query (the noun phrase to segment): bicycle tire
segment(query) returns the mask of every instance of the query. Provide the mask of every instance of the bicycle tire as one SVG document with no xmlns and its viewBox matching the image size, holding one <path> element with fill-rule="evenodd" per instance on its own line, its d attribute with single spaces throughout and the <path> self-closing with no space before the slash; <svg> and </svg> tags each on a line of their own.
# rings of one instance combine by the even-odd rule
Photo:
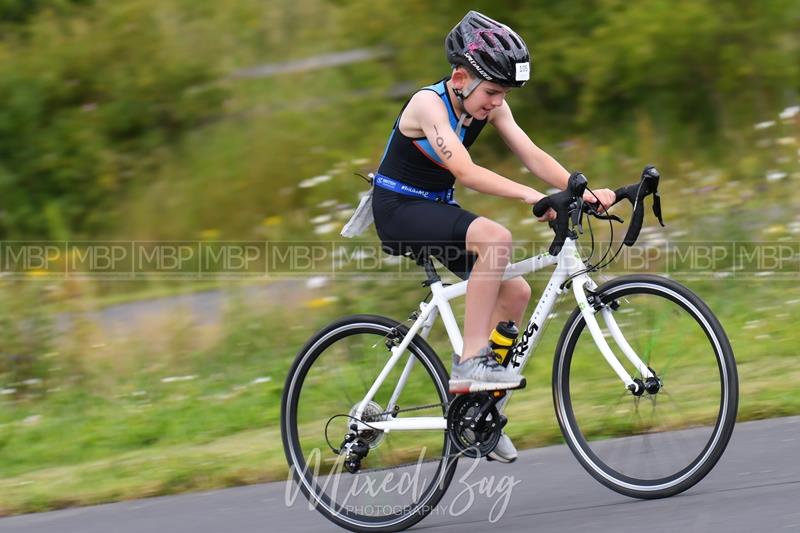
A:
<svg viewBox="0 0 800 533">
<path fill-rule="evenodd" d="M 615 317 L 628 315 L 629 324 L 619 323 L 620 329 L 645 363 L 657 372 L 670 369 L 661 389 L 654 396 L 646 392 L 638 400 L 628 391 L 621 392 L 616 405 L 605 405 L 612 396 L 606 393 L 604 383 L 611 383 L 617 394 L 624 387 L 597 350 L 579 308 L 573 311 L 563 329 L 554 356 L 552 384 L 555 410 L 562 433 L 573 454 L 592 477 L 609 488 L 630 497 L 649 499 L 668 497 L 691 488 L 708 474 L 724 452 L 734 428 L 738 404 L 738 379 L 734 354 L 723 328 L 708 306 L 695 294 L 674 280 L 652 275 L 630 275 L 614 279 L 595 290 L 602 303 L 619 305 L 613 312 Z M 635 473 L 630 466 L 620 466 L 623 461 L 642 461 Z M 655 445 L 665 444 L 663 456 L 655 452 Z M 625 453 L 611 451 L 617 445 L 627 448 Z M 674 455 L 676 467 L 662 465 L 671 459 Z M 655 413 L 666 404 L 667 413 Z M 700 404 L 706 398 L 708 407 Z M 642 377 L 634 371 L 632 377 Z"/>
<path fill-rule="evenodd" d="M 310 472 L 300 439 L 298 427 L 298 408 L 306 382 L 313 367 L 327 351 L 351 337 L 362 334 L 371 335 L 379 339 L 394 329 L 403 337 L 409 330 L 398 322 L 389 318 L 375 315 L 353 315 L 338 320 L 320 330 L 301 348 L 288 374 L 281 404 L 281 433 L 286 457 L 295 481 L 311 504 L 329 520 L 344 528 L 358 532 L 388 532 L 404 530 L 421 520 L 434 509 L 450 484 L 457 464 L 457 458 L 451 456 L 451 443 L 446 431 L 442 432 L 442 453 L 430 482 L 415 501 L 386 516 L 375 516 L 337 504 L 326 491 L 328 487 L 313 479 L 316 473 Z M 425 372 L 420 379 L 430 378 L 437 402 L 444 404 L 437 412 L 445 416 L 446 406 L 451 397 L 448 391 L 448 374 L 435 352 L 425 340 L 416 335 L 406 353 L 412 353 Z M 396 367 L 402 369 L 405 354 Z M 392 432 L 388 438 L 394 435 L 401 432 Z"/>
</svg>

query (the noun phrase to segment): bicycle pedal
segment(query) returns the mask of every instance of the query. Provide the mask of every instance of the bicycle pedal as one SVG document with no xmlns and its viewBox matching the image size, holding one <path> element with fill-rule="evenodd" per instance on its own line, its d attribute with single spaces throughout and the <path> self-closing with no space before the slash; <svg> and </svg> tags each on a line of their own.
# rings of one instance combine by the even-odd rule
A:
<svg viewBox="0 0 800 533">
<path fill-rule="evenodd" d="M 479 392 L 501 392 L 509 390 L 525 389 L 527 383 L 526 378 L 522 378 L 519 384 L 504 384 L 493 382 L 471 382 L 473 383 L 466 382 L 462 383 L 458 382 L 454 383 L 451 382 L 449 386 L 449 392 L 452 394 L 465 394 Z"/>
<path fill-rule="evenodd" d="M 508 418 L 504 415 L 500 414 L 498 421 L 498 424 L 502 430 L 505 427 L 508 422 Z"/>
</svg>

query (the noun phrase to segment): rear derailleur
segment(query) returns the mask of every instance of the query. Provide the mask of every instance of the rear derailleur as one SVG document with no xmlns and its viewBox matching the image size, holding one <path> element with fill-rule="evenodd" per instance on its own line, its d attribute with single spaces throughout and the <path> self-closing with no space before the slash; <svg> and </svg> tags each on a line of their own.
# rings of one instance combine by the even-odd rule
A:
<svg viewBox="0 0 800 533">
<path fill-rule="evenodd" d="M 343 466 L 349 473 L 354 474 L 360 470 L 361 466 L 361 462 L 367 455 L 370 449 L 369 444 L 355 433 L 347 433 L 340 447 L 340 454 L 345 454 Z"/>
</svg>

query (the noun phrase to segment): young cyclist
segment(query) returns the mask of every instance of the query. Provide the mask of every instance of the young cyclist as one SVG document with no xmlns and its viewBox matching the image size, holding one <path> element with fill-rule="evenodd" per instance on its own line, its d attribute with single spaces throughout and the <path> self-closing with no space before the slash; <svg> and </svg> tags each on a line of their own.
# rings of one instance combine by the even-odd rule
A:
<svg viewBox="0 0 800 533">
<path fill-rule="evenodd" d="M 487 343 L 491 331 L 499 321 L 512 320 L 519 324 L 531 294 L 530 286 L 521 278 L 500 281 L 509 260 L 512 238 L 508 229 L 489 219 L 460 208 L 451 198 L 454 182 L 483 193 L 535 203 L 545 196 L 530 186 L 513 181 L 476 164 L 471 160 L 468 150 L 486 124 L 491 124 L 524 166 L 547 183 L 560 189 L 566 188 L 569 173 L 552 157 L 535 145 L 516 123 L 504 98 L 512 88 L 523 86 L 530 76 L 529 52 L 522 38 L 508 27 L 475 11 L 470 11 L 447 35 L 445 45 L 448 61 L 453 66 L 450 76 L 415 93 L 399 113 L 373 184 L 372 209 L 378 235 L 388 251 L 397 254 L 407 252 L 431 254 L 462 279 L 469 279 L 466 300 L 463 352 L 454 356 L 449 390 L 454 393 L 472 390 L 509 389 L 520 385 L 521 378 L 496 362 Z M 511 462 L 518 454 L 511 440 L 504 434 L 490 458 Z M 583 197 L 588 203 L 599 201 L 605 209 L 615 201 L 612 190 L 602 189 Z M 554 220 L 556 214 L 550 209 L 540 220 Z"/>
</svg>

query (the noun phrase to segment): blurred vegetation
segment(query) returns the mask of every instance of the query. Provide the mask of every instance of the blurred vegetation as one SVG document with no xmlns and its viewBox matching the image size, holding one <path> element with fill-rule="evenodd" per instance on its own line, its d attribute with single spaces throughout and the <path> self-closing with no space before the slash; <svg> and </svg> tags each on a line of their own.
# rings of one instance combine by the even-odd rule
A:
<svg viewBox="0 0 800 533">
<path fill-rule="evenodd" d="M 175 38 L 169 15 L 179 13 L 142 2 L 121 3 L 113 2 L 61 10 L 42 8 L 21 30 L 6 33 L 0 52 L 0 98 L 5 103 L 0 111 L 0 193 L 3 199 L 2 225 L 5 236 L 65 238 L 70 235 L 97 235 L 115 223 L 112 208 L 124 199 L 132 180 L 141 179 L 158 167 L 159 155 L 187 131 L 218 113 L 224 94 L 214 83 L 220 74 L 202 57 L 203 45 L 193 37 Z M 64 8 L 65 2 L 52 3 Z"/>
<path fill-rule="evenodd" d="M 67 12 L 75 5 L 84 5 L 93 3 L 93 0 L 0 0 L 0 24 L 8 26 L 6 30 L 20 29 L 11 27 L 11 25 L 27 22 L 34 15 L 43 10 L 49 10 L 62 13 Z"/>
<path fill-rule="evenodd" d="M 51 363 L 52 349 L 55 333 L 51 317 L 41 311 L 38 307 L 29 304 L 34 301 L 41 301 L 43 294 L 42 287 L 35 284 L 21 283 L 14 286 L 3 286 L 3 303 L 0 307 L 0 336 L 3 340 L 3 345 L 0 351 L 0 389 L 4 389 L 7 384 L 14 383 L 20 394 L 30 391 L 36 396 L 36 392 L 42 389 L 43 380 L 56 374 Z"/>
<path fill-rule="evenodd" d="M 448 71 L 442 52 L 442 37 L 466 9 L 461 2 L 334 0 L 244 0 L 232 6 L 206 1 L 123 0 L 101 3 L 83 0 L 2 1 L 0 9 L 0 237 L 7 238 L 193 238 L 210 229 L 228 238 L 288 237 L 306 226 L 304 217 L 286 212 L 309 205 L 309 198 L 294 187 L 300 181 L 344 162 L 340 172 L 374 167 L 400 102 L 386 96 L 439 79 Z M 754 168 L 735 169 L 741 152 L 752 149 L 753 124 L 798 101 L 800 82 L 800 5 L 790 0 L 751 2 L 696 0 L 651 0 L 633 3 L 616 0 L 580 0 L 572 2 L 474 2 L 472 7 L 510 24 L 527 39 L 533 54 L 533 82 L 510 97 L 517 119 L 541 145 L 561 158 L 566 167 L 608 173 L 622 170 L 617 159 L 629 156 L 665 159 L 689 156 L 730 166 L 745 178 Z M 285 74 L 262 79 L 245 79 L 232 75 L 239 69 L 361 47 L 389 48 L 390 57 L 354 65 Z M 507 157 L 498 137 L 489 135 L 475 150 L 482 163 L 492 166 Z M 591 152 L 588 162 L 571 159 L 556 144 L 569 140 L 583 142 Z M 326 196 L 352 195 L 355 181 L 343 179 L 323 191 Z M 597 165 L 596 146 L 610 147 L 612 164 Z M 264 228 L 264 220 L 287 215 Z M 347 161 L 365 158 L 367 163 L 347 165 Z"/>
</svg>

